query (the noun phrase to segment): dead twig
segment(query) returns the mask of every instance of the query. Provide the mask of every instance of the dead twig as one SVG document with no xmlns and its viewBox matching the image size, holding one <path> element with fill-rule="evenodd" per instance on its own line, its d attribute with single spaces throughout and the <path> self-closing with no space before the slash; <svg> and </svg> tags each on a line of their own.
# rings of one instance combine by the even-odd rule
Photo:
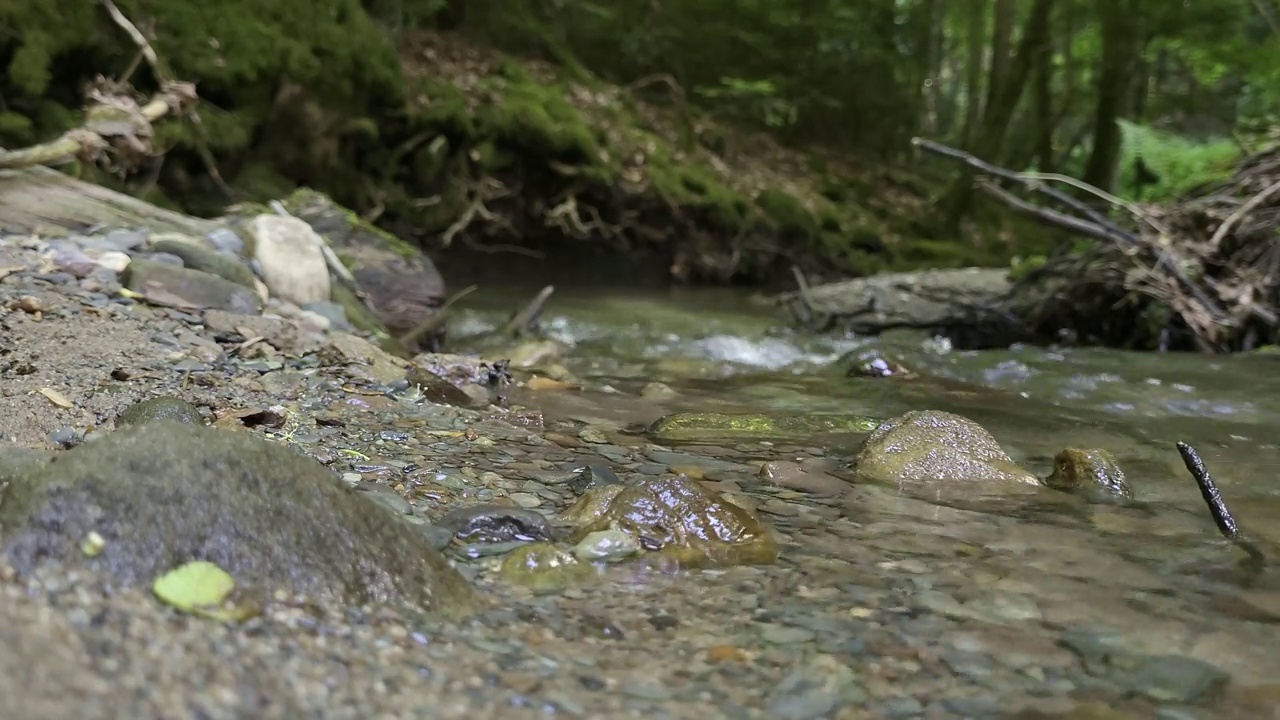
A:
<svg viewBox="0 0 1280 720">
<path fill-rule="evenodd" d="M 1251 563 L 1261 566 L 1266 564 L 1266 558 L 1259 548 L 1244 536 L 1222 498 L 1203 461 L 1195 449 L 1185 442 L 1178 442 L 1176 446 L 1184 461 L 1186 467 L 1195 480 L 1219 530 L 1225 538 L 1231 541 L 1248 555 Z"/>
<path fill-rule="evenodd" d="M 541 313 L 546 302 L 554 292 L 554 286 L 548 285 L 541 290 L 526 306 L 519 311 L 498 331 L 499 335 L 517 337 L 531 332 L 534 324 Z"/>
<path fill-rule="evenodd" d="M 146 60 L 157 80 L 163 86 L 170 82 L 167 71 L 163 68 L 159 57 L 147 38 L 118 8 L 112 0 L 99 0 L 115 23 L 124 30 L 138 47 L 141 57 Z M 217 167 L 216 162 L 208 146 L 208 137 L 198 111 L 193 107 L 186 113 L 200 137 L 196 149 L 211 178 L 229 200 L 235 200 L 235 193 L 225 181 Z M 123 77 L 130 77 L 136 66 L 136 59 Z"/>
<path fill-rule="evenodd" d="M 1223 240 L 1230 232 L 1233 226 L 1267 200 L 1280 191 L 1280 179 L 1252 197 L 1226 219 L 1215 231 L 1209 243 L 1216 249 Z"/>
<path fill-rule="evenodd" d="M 478 289 L 478 285 L 470 285 L 452 296 L 429 316 L 411 330 L 400 337 L 399 341 L 402 346 L 411 350 L 416 347 L 418 341 L 423 337 L 439 329 L 447 322 L 449 309 L 460 300 Z"/>
</svg>

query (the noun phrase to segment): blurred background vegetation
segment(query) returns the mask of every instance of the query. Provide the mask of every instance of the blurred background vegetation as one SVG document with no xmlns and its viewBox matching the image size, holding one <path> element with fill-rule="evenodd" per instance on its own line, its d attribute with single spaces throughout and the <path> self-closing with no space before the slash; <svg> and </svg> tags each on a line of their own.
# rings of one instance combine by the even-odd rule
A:
<svg viewBox="0 0 1280 720">
<path fill-rule="evenodd" d="M 414 221 L 436 237 L 464 211 L 466 197 L 451 205 L 441 183 L 461 184 L 457 162 L 470 163 L 465 179 L 529 164 L 534 146 L 548 148 L 541 161 L 578 165 L 574 196 L 604 209 L 628 169 L 628 157 L 651 141 L 671 143 L 671 151 L 647 149 L 643 168 L 664 198 L 713 209 L 695 220 L 731 235 L 758 215 L 768 222 L 779 246 L 820 248 L 839 271 L 860 274 L 909 262 L 938 265 L 997 261 L 1020 250 L 1007 244 L 961 257 L 942 249 L 974 214 L 969 182 L 943 161 L 913 159 L 910 138 L 921 134 L 1006 167 L 1069 174 L 1126 198 L 1165 201 L 1230 173 L 1237 160 L 1273 139 L 1280 114 L 1280 6 L 1273 0 L 433 0 L 122 0 L 118 4 L 152 39 L 176 77 L 199 82 L 203 129 L 184 124 L 163 127 L 169 153 L 149 177 L 130 179 L 129 188 L 156 201 L 207 214 L 232 201 L 279 195 L 298 185 L 314 185 L 361 212 L 377 207 L 380 217 L 403 217 L 428 192 L 445 197 L 439 217 Z M 97 73 L 116 74 L 135 61 L 136 50 L 95 4 L 77 0 L 9 0 L 0 7 L 0 146 L 15 147 L 47 139 L 79 122 L 80 88 Z M 676 111 L 675 134 L 657 132 L 652 122 L 635 121 L 647 134 L 611 132 L 590 117 L 587 131 L 573 126 L 589 104 L 577 96 L 609 89 L 620 113 L 637 103 Z M 442 67 L 422 32 L 439 33 L 554 69 L 555 77 L 461 61 Z M 742 188 L 736 177 L 753 175 L 708 159 L 755 133 L 792 154 L 759 153 L 756 185 Z M 875 209 L 873 200 L 889 186 L 905 186 L 939 209 L 925 221 L 917 209 Z M 434 130 L 450 142 L 431 159 L 413 139 Z M 206 166 L 210 154 L 235 197 L 210 183 Z M 797 179 L 784 192 L 768 170 Z M 483 112 L 502 93 L 507 112 Z M 910 235 L 911 247 L 882 238 Z M 780 157 L 804 159 L 783 169 Z"/>
</svg>

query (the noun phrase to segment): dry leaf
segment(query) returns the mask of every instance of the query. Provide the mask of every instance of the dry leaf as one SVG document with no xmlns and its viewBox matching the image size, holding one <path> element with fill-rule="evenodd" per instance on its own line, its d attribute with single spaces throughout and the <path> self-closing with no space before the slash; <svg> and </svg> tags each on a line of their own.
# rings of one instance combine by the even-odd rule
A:
<svg viewBox="0 0 1280 720">
<path fill-rule="evenodd" d="M 63 395 L 54 389 L 43 387 L 38 389 L 38 392 L 47 398 L 50 402 L 59 407 L 64 408 L 71 408 L 75 405 Z"/>
</svg>

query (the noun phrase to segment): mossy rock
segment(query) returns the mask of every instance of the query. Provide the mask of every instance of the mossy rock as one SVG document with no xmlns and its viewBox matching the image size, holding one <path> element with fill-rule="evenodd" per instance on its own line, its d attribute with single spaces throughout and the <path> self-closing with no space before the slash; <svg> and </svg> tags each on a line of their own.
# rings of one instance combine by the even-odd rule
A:
<svg viewBox="0 0 1280 720">
<path fill-rule="evenodd" d="M 707 489 L 700 483 L 682 475 L 671 478 L 647 478 L 631 485 L 603 485 L 589 488 L 575 504 L 562 513 L 561 520 L 573 526 L 572 541 L 577 542 L 598 531 L 617 530 L 632 536 L 636 545 L 655 551 L 660 557 L 674 561 L 681 567 L 715 567 L 745 564 L 768 564 L 776 561 L 778 549 L 773 533 L 752 512 Z"/>
<path fill-rule="evenodd" d="M 365 221 L 353 212 L 335 203 L 322 193 L 304 188 L 293 193 L 282 203 L 289 212 L 308 223 L 318 233 L 324 236 L 354 278 L 359 291 L 364 293 L 367 300 L 362 300 L 343 278 L 336 278 L 332 286 L 333 300 L 343 306 L 354 327 L 374 332 L 385 349 L 400 355 L 405 350 L 392 340 L 411 331 L 444 303 L 446 290 L 444 280 L 427 255 L 415 246 Z M 443 329 L 419 340 L 419 345 L 406 350 L 438 348 L 443 339 Z"/>
<path fill-rule="evenodd" d="M 157 396 L 137 403 L 122 411 L 116 421 L 117 428 L 129 425 L 137 425 L 166 420 L 193 425 L 204 425 L 204 418 L 197 408 L 184 400 L 171 396 Z"/>
<path fill-rule="evenodd" d="M 13 477 L 0 513 L 0 549 L 16 571 L 26 574 L 46 566 L 87 567 L 111 577 L 118 588 L 148 586 L 156 577 L 191 560 L 209 560 L 230 573 L 238 585 L 358 603 L 395 603 L 453 615 L 467 613 L 478 602 L 470 586 L 409 524 L 394 521 L 387 512 L 345 485 L 324 466 L 285 447 L 247 434 L 163 420 L 124 428 L 54 456 L 56 460 Z M 77 547 L 93 531 L 105 541 L 99 554 L 87 558 Z"/>
</svg>

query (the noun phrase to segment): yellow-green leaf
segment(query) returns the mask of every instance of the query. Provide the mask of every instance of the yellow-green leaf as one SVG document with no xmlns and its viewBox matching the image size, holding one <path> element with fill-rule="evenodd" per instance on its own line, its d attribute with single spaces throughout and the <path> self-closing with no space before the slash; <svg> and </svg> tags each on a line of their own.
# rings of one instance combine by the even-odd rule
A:
<svg viewBox="0 0 1280 720">
<path fill-rule="evenodd" d="M 193 561 L 171 570 L 155 580 L 152 589 L 160 600 L 180 610 L 216 619 L 229 619 L 233 616 L 219 607 L 235 587 L 234 579 L 225 571 L 214 563 L 203 561 Z"/>
</svg>

